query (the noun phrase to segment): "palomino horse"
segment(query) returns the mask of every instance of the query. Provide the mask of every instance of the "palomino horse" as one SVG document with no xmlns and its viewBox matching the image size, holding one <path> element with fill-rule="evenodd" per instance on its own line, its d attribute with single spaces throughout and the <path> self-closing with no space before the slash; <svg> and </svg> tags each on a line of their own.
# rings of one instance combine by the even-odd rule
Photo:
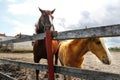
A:
<svg viewBox="0 0 120 80">
<path fill-rule="evenodd" d="M 39 9 L 42 14 L 40 18 L 39 19 L 38 23 L 35 25 L 36 29 L 36 34 L 43 33 L 49 30 L 50 31 L 54 31 L 53 21 L 52 23 L 53 19 L 52 13 L 53 14 L 55 10 L 55 9 L 51 11 L 47 10 L 43 10 L 39 8 Z M 47 59 L 46 45 L 45 40 L 36 40 L 33 45 L 34 62 L 36 63 L 40 63 L 39 62 L 41 58 Z M 58 41 L 54 40 L 52 40 L 52 54 L 51 55 L 55 54 L 57 50 L 58 46 L 59 42 L 58 44 Z M 39 73 L 39 70 L 36 70 L 36 80 L 39 80 L 39 75 L 38 77 Z M 57 64 L 57 59 L 56 57 L 55 64 Z M 57 55 L 54 56 L 57 57 Z"/>
<path fill-rule="evenodd" d="M 58 52 L 58 56 L 60 61 L 63 66 L 67 66 L 71 67 L 82 68 L 82 64 L 84 59 L 84 55 L 89 51 L 90 51 L 97 56 L 99 60 L 103 62 L 105 64 L 111 64 L 110 54 L 107 48 L 106 47 L 104 42 L 102 38 L 87 38 L 85 39 L 76 39 L 64 41 L 60 43 L 60 46 Z M 67 80 L 71 80 L 71 77 L 69 76 L 67 76 Z"/>
</svg>

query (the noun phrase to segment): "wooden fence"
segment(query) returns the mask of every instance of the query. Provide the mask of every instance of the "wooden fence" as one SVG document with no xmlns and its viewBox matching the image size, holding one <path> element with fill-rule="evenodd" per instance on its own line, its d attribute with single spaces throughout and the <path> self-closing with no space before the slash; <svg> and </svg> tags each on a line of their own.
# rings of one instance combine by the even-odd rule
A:
<svg viewBox="0 0 120 80">
<path fill-rule="evenodd" d="M 16 79 L 7 75 L 0 72 L 0 80 L 16 80 Z"/>
<path fill-rule="evenodd" d="M 118 24 L 116 25 L 101 26 L 99 27 L 89 28 L 77 30 L 66 31 L 62 32 L 52 32 L 53 39 L 58 40 L 72 39 L 77 38 L 82 38 L 99 37 L 111 37 L 120 36 L 120 24 Z M 70 75 L 74 77 L 85 78 L 83 79 L 90 80 L 120 80 L 120 74 L 115 74 L 111 73 L 101 72 L 89 70 L 80 69 L 67 67 L 58 66 L 54 66 L 53 71 L 56 73 L 60 73 L 66 75 Z M 4 59 L 0 59 L 0 62 L 11 64 L 19 66 L 23 66 L 24 67 L 37 69 L 42 71 L 44 71 L 42 70 L 47 71 L 49 67 L 49 63 L 48 65 L 43 65 L 35 63 L 31 63 L 25 62 L 16 61 Z M 32 35 L 34 36 L 29 36 L 18 39 L 14 39 L 6 41 L 4 41 L 0 42 L 0 46 L 2 44 L 14 43 L 27 41 L 40 39 L 44 39 L 46 37 L 47 39 L 46 33 L 41 33 L 43 34 Z M 50 79 L 49 77 L 49 80 L 53 80 L 55 79 Z"/>
</svg>

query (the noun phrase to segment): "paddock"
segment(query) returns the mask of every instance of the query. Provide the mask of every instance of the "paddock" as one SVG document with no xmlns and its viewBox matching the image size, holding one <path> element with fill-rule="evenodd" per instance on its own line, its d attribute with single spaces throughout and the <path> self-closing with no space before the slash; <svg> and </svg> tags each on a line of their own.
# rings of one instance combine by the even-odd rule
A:
<svg viewBox="0 0 120 80">
<path fill-rule="evenodd" d="M 53 39 L 60 40 L 72 39 L 77 38 L 82 38 L 99 37 L 109 37 L 120 36 L 120 24 L 115 25 L 101 26 L 99 27 L 91 28 L 76 30 L 61 32 L 53 32 Z M 82 69 L 81 70 L 79 69 L 67 67 L 55 66 L 50 65 L 54 69 L 53 72 L 62 74 L 67 75 L 65 74 L 70 75 L 74 77 L 83 78 L 86 80 L 119 80 L 120 78 L 120 73 L 112 73 L 97 71 Z M 48 71 L 46 63 L 45 65 L 43 64 L 37 64 L 29 62 L 21 61 L 23 62 L 19 61 L 10 60 L 3 58 L 2 59 L 1 57 L 0 62 L 4 63 L 11 64 L 24 67 L 28 68 L 37 69 L 44 71 Z M 14 43 L 18 42 L 27 41 L 40 39 L 44 39 L 44 37 L 48 38 L 47 37 L 44 32 L 43 34 L 40 34 L 36 35 L 23 38 L 17 39 L 6 41 L 0 42 L 0 44 L 10 43 Z M 14 78 L 11 80 L 15 80 Z M 50 63 L 52 62 L 49 62 L 49 59 L 48 62 Z M 8 76 L 5 77 L 9 78 Z M 48 67 L 49 67 L 49 63 L 48 65 Z M 53 76 L 55 75 L 53 74 L 52 74 Z M 49 80 L 51 80 L 50 77 Z"/>
</svg>

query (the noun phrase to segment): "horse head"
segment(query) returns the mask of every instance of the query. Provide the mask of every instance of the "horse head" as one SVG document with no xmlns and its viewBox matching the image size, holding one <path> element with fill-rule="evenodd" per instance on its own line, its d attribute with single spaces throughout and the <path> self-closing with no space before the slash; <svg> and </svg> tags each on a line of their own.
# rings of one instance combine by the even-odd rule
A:
<svg viewBox="0 0 120 80">
<path fill-rule="evenodd" d="M 41 33 L 45 33 L 44 32 L 49 30 L 51 31 L 55 31 L 54 30 L 53 20 L 54 18 L 52 14 L 54 13 L 55 9 L 51 11 L 49 10 L 43 10 L 39 8 L 39 10 L 41 13 L 41 18 L 40 16 L 38 23 L 34 26 L 36 26 L 36 32 L 37 34 Z"/>
<path fill-rule="evenodd" d="M 102 38 L 91 38 L 90 41 L 89 46 L 89 50 L 98 57 L 98 59 L 104 63 L 105 64 L 111 64 L 111 56 L 109 51 L 105 44 L 105 40 Z"/>
</svg>

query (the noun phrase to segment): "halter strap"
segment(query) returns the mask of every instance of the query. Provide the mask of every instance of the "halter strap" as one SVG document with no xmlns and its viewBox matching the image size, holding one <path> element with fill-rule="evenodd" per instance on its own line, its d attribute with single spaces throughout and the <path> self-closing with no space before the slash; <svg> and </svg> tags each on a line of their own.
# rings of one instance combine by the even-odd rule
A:
<svg viewBox="0 0 120 80">
<path fill-rule="evenodd" d="M 45 31 L 45 27 L 50 27 L 48 26 L 53 27 L 54 30 L 54 25 L 52 24 L 43 25 L 45 24 L 41 21 L 40 23 L 43 27 L 40 28 L 44 31 Z M 39 27 L 40 27 L 40 26 L 39 25 Z"/>
<path fill-rule="evenodd" d="M 49 26 L 53 26 L 53 24 L 51 24 L 43 25 L 45 24 L 41 21 L 42 26 L 46 27 Z"/>
</svg>

